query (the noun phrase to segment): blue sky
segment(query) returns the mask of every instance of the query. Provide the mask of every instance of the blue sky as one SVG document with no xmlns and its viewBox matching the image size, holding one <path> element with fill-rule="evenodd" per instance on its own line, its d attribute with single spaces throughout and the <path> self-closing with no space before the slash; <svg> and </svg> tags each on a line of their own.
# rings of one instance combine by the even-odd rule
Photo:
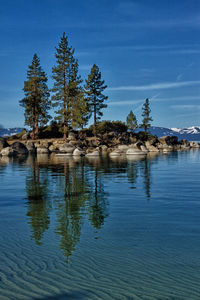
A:
<svg viewBox="0 0 200 300">
<path fill-rule="evenodd" d="M 128 114 L 132 109 L 141 123 L 141 107 L 147 97 L 150 99 L 153 121 L 152 125 L 167 127 L 183 127 L 195 125 L 200 126 L 200 0 L 167 0 L 163 1 L 151 0 L 82 0 L 0 0 L 0 16 L 0 123 L 5 127 L 24 126 L 24 113 L 23 108 L 19 106 L 19 100 L 23 98 L 23 87 L 28 65 L 30 64 L 34 53 L 38 54 L 43 68 L 49 77 L 48 86 L 52 88 L 51 70 L 55 62 L 54 53 L 63 32 L 69 37 L 69 42 L 75 49 L 75 56 L 79 59 L 80 71 L 83 79 L 86 79 L 92 65 L 97 64 L 108 87 L 104 94 L 109 96 L 107 109 L 104 110 L 103 120 L 120 120 L 125 121 Z"/>
</svg>

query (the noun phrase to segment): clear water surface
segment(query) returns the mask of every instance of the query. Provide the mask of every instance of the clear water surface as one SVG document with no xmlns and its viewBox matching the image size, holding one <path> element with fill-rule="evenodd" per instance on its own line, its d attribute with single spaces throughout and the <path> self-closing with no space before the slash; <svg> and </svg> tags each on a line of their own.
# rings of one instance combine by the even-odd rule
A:
<svg viewBox="0 0 200 300">
<path fill-rule="evenodd" d="M 200 300 L 200 150 L 186 152 L 175 152 L 168 155 L 151 155 L 146 158 L 132 156 L 112 159 L 104 158 L 83 159 L 55 156 L 22 157 L 14 159 L 0 158 L 0 300 L 21 299 L 93 299 L 180 300 Z"/>
</svg>

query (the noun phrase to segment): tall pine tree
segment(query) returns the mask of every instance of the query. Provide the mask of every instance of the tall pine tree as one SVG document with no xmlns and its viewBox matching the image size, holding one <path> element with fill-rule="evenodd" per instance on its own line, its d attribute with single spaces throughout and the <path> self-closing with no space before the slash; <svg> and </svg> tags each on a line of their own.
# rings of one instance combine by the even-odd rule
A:
<svg viewBox="0 0 200 300">
<path fill-rule="evenodd" d="M 126 119 L 127 128 L 133 132 L 138 128 L 137 120 L 135 115 L 133 114 L 132 110 L 131 110 Z"/>
<path fill-rule="evenodd" d="M 153 121 L 152 117 L 150 117 L 151 110 L 150 107 L 149 100 L 148 97 L 145 101 L 145 103 L 144 103 L 142 108 L 143 112 L 142 114 L 143 120 L 141 125 L 139 126 L 142 128 L 144 128 L 144 130 L 147 134 L 149 127 L 150 129 L 150 122 Z"/>
<path fill-rule="evenodd" d="M 52 77 L 54 80 L 54 85 L 52 89 L 53 94 L 52 98 L 53 106 L 59 108 L 56 112 L 57 116 L 55 119 L 60 121 L 63 125 L 63 135 L 66 139 L 67 132 L 70 127 L 77 127 L 81 118 L 81 111 L 80 107 L 83 100 L 82 94 L 82 90 L 80 85 L 82 82 L 81 78 L 78 74 L 78 61 L 74 57 L 74 49 L 69 45 L 67 37 L 64 32 L 60 40 L 58 47 L 55 54 L 56 60 L 56 65 L 52 69 Z"/>
<path fill-rule="evenodd" d="M 89 75 L 85 85 L 85 92 L 87 96 L 87 99 L 90 110 L 90 113 L 93 114 L 94 118 L 94 134 L 96 137 L 97 129 L 97 122 L 103 114 L 102 109 L 107 107 L 107 105 L 103 102 L 109 98 L 102 93 L 107 86 L 105 85 L 104 84 L 104 80 L 101 80 L 101 73 L 99 70 L 98 66 L 94 64 Z"/>
<path fill-rule="evenodd" d="M 82 127 L 87 124 L 87 122 L 89 118 L 89 108 L 87 100 L 84 96 L 84 91 L 80 85 L 82 83 L 82 79 L 81 78 L 78 74 L 78 61 L 74 59 L 72 61 L 71 69 L 71 73 L 69 81 L 69 94 L 70 102 L 69 104 L 71 113 L 69 123 L 70 121 L 70 124 L 73 129 Z"/>
<path fill-rule="evenodd" d="M 24 82 L 24 86 L 23 91 L 24 89 L 25 97 L 20 101 L 20 105 L 25 108 L 25 125 L 32 127 L 33 140 L 38 135 L 39 125 L 45 125 L 51 117 L 48 113 L 48 111 L 50 108 L 49 92 L 47 84 L 47 78 L 46 73 L 42 70 L 38 56 L 34 53 L 32 64 L 28 66 L 27 76 L 27 80 Z"/>
</svg>

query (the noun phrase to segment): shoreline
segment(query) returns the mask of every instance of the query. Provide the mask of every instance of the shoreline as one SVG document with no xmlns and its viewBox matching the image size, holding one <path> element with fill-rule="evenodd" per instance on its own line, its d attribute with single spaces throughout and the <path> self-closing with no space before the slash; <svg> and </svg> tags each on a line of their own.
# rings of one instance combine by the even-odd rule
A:
<svg viewBox="0 0 200 300">
<path fill-rule="evenodd" d="M 88 157 L 95 156 L 97 157 L 103 154 L 107 154 L 111 157 L 117 157 L 124 154 L 129 155 L 146 155 L 151 152 L 160 153 L 158 152 L 167 153 L 173 151 L 177 151 L 195 149 L 200 149 L 200 144 L 197 142 L 191 142 L 184 140 L 178 141 L 177 136 L 164 136 L 160 138 L 153 136 L 144 137 L 137 134 L 123 133 L 109 132 L 97 137 L 79 136 L 71 132 L 69 134 L 67 139 L 60 138 L 40 139 L 35 140 L 27 139 L 25 140 L 7 139 L 0 137 L 0 156 L 9 156 L 24 155 L 29 153 L 36 154 L 46 154 L 55 153 L 56 155 L 77 156 L 84 156 Z"/>
</svg>

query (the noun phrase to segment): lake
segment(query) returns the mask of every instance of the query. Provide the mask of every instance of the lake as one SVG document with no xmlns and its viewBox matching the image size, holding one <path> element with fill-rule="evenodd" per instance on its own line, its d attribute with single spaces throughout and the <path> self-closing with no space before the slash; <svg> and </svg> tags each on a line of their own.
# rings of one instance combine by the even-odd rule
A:
<svg viewBox="0 0 200 300">
<path fill-rule="evenodd" d="M 76 158 L 52 155 L 51 156 L 39 155 L 35 158 L 31 156 L 12 159 L 5 157 L 0 158 L 0 300 L 21 299 L 93 299 L 180 300 L 200 300 L 200 154 L 199 150 L 185 151 L 167 154 L 152 154 L 145 157 L 130 156 L 118 158 Z"/>
</svg>

